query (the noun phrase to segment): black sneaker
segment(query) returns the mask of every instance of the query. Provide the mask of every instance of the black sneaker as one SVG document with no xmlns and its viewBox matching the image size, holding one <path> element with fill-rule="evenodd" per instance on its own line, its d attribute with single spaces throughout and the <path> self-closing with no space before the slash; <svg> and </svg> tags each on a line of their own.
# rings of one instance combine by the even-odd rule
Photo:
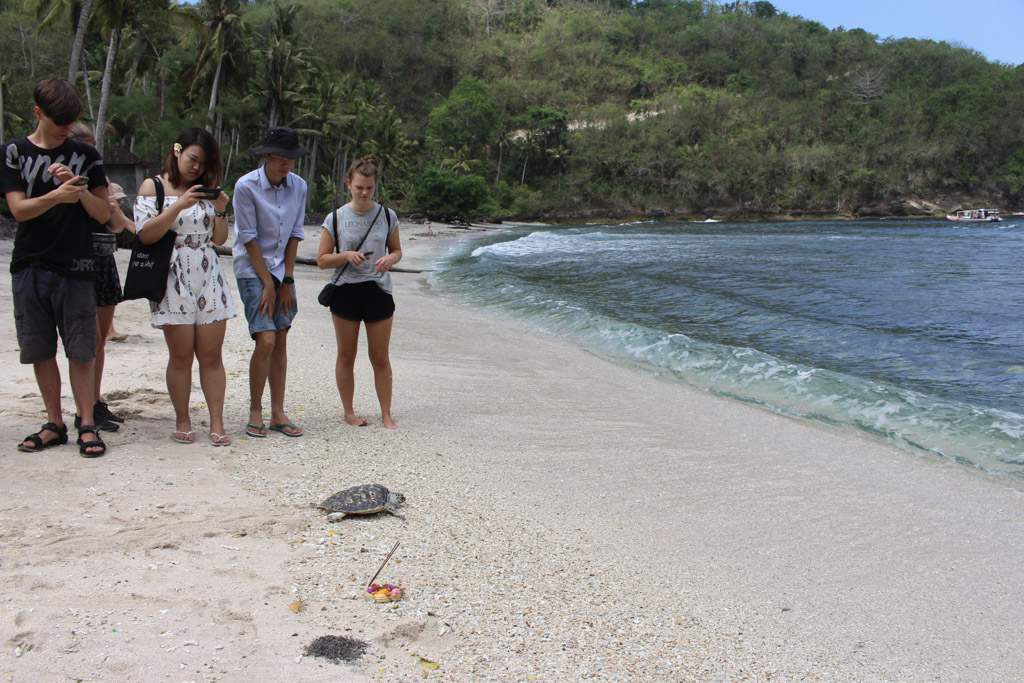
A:
<svg viewBox="0 0 1024 683">
<path fill-rule="evenodd" d="M 95 427 L 99 430 L 111 432 L 119 431 L 118 430 L 120 426 L 118 423 L 103 418 L 94 412 L 94 417 Z M 81 417 L 77 414 L 75 415 L 74 424 L 76 429 L 81 428 Z"/>
<path fill-rule="evenodd" d="M 98 401 L 94 407 L 94 416 L 97 421 L 103 420 L 120 424 L 124 422 L 124 419 L 112 413 L 109 409 L 107 404 L 102 401 Z"/>
</svg>

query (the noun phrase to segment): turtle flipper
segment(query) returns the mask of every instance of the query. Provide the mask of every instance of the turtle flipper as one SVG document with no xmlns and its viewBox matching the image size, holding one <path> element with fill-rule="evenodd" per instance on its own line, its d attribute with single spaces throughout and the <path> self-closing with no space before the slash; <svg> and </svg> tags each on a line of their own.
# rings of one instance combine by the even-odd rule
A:
<svg viewBox="0 0 1024 683">
<path fill-rule="evenodd" d="M 339 521 L 348 515 L 344 512 L 333 512 L 328 514 L 326 518 L 327 522 L 331 523 Z"/>
</svg>

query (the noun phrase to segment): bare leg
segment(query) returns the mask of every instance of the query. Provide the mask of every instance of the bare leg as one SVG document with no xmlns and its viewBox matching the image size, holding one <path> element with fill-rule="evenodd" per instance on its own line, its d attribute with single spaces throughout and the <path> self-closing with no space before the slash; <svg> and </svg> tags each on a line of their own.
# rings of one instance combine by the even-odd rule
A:
<svg viewBox="0 0 1024 683">
<path fill-rule="evenodd" d="M 94 381 L 94 361 L 82 362 L 75 362 L 69 361 L 69 371 L 71 387 L 78 413 L 81 417 L 82 426 L 94 424 L 93 413 L 93 398 L 95 394 L 93 385 Z"/>
<path fill-rule="evenodd" d="M 163 329 L 169 352 L 169 357 L 166 376 L 168 390 L 175 412 L 176 432 L 188 434 L 192 431 L 189 406 L 192 378 L 192 366 L 196 351 L 195 325 L 165 325 Z M 194 440 L 190 435 L 186 440 L 190 441 Z"/>
<path fill-rule="evenodd" d="M 292 424 L 284 409 L 284 402 L 287 372 L 287 337 L 289 329 L 285 329 L 277 332 L 273 351 L 270 362 L 269 380 L 272 406 L 270 425 L 275 426 Z M 302 432 L 300 428 L 292 429 L 286 428 L 287 432 L 297 434 Z"/>
<path fill-rule="evenodd" d="M 79 415 L 81 419 L 81 427 L 94 425 L 93 409 L 94 405 L 94 360 L 86 362 L 77 362 L 69 361 L 69 377 L 72 391 Z M 97 434 L 90 432 L 80 434 L 83 444 L 88 444 L 99 439 Z M 101 451 L 94 450 L 94 454 L 101 454 Z"/>
<path fill-rule="evenodd" d="M 393 316 L 386 320 L 366 325 L 368 353 L 374 373 L 375 388 L 381 408 L 383 424 L 387 429 L 398 429 L 391 416 L 391 409 L 393 374 L 389 356 L 389 346 L 393 320 Z"/>
<path fill-rule="evenodd" d="M 358 339 L 360 323 L 346 320 L 332 314 L 337 339 L 338 353 L 336 364 L 336 378 L 343 406 L 346 422 L 355 426 L 364 426 L 368 423 L 364 418 L 358 417 L 353 410 L 354 384 L 354 366 L 358 344 Z"/>
<path fill-rule="evenodd" d="M 64 425 L 60 396 L 61 382 L 60 370 L 55 357 L 48 360 L 33 364 L 33 368 L 36 379 L 44 404 L 47 415 L 47 421 L 60 426 Z M 56 439 L 59 435 L 46 429 L 39 435 L 44 444 Z M 33 442 L 26 441 L 22 443 L 28 447 L 33 447 Z"/>
<path fill-rule="evenodd" d="M 262 398 L 271 369 L 271 359 L 274 352 L 276 341 L 276 333 L 272 331 L 258 332 L 255 337 L 255 347 L 250 362 L 249 374 L 250 382 L 250 403 L 249 424 L 257 426 L 263 424 L 262 411 Z M 264 427 L 260 432 L 265 435 L 268 430 Z M 273 383 L 271 383 L 272 404 L 273 406 Z"/>
<path fill-rule="evenodd" d="M 105 361 L 105 345 L 112 326 L 116 306 L 96 307 L 96 337 L 94 379 L 95 403 L 101 401 L 101 382 Z"/>
<path fill-rule="evenodd" d="M 226 373 L 222 358 L 222 349 L 226 328 L 226 320 L 195 326 L 195 350 L 199 365 L 200 381 L 209 410 L 211 434 L 226 435 L 223 416 L 226 387 Z M 231 439 L 219 439 L 223 443 L 229 443 Z"/>
<path fill-rule="evenodd" d="M 111 323 L 109 332 L 107 338 L 109 341 L 122 342 L 127 338 L 127 334 L 118 333 L 115 328 L 113 324 L 113 319 L 111 319 Z"/>
</svg>

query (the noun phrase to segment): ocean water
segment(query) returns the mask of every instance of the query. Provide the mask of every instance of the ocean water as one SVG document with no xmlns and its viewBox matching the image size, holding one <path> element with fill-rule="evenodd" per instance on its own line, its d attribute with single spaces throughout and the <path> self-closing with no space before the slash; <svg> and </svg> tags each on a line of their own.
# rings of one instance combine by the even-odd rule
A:
<svg viewBox="0 0 1024 683">
<path fill-rule="evenodd" d="M 1019 261 L 1024 249 L 1024 221 L 967 226 L 931 221 L 751 223 L 686 223 L 656 222 L 520 228 L 493 232 L 462 243 L 443 260 L 430 281 L 441 293 L 481 306 L 500 310 L 547 332 L 567 337 L 602 358 L 738 400 L 759 404 L 782 413 L 854 429 L 1022 483 L 1024 477 L 1024 275 Z"/>
</svg>

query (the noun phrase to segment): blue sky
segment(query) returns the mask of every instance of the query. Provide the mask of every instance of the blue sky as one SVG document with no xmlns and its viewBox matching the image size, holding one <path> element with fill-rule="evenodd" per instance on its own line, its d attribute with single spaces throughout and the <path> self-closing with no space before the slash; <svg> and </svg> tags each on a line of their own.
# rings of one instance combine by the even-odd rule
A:
<svg viewBox="0 0 1024 683">
<path fill-rule="evenodd" d="M 778 11 L 816 21 L 831 29 L 841 26 L 846 29 L 861 28 L 882 38 L 895 37 L 925 38 L 957 44 L 976 50 L 990 60 L 1015 65 L 1024 64 L 1024 0 L 771 0 Z"/>
</svg>

